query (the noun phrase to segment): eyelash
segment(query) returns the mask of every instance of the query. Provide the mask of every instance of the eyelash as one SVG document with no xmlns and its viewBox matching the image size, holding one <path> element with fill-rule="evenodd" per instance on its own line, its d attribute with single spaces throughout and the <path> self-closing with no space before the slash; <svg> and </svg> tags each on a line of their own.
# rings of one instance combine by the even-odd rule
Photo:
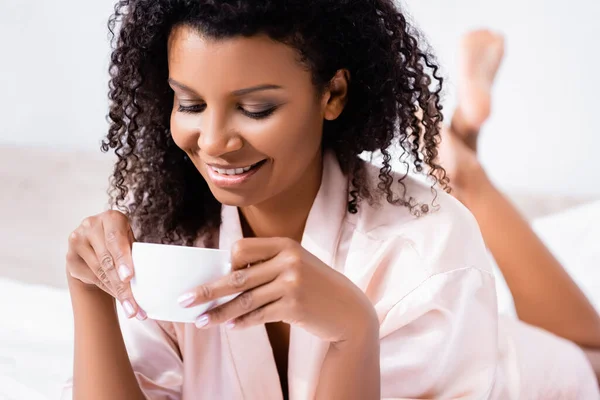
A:
<svg viewBox="0 0 600 400">
<path fill-rule="evenodd" d="M 237 107 L 244 115 L 250 118 L 259 120 L 264 119 L 272 115 L 277 108 L 277 105 L 268 109 L 258 112 L 251 112 L 246 110 L 241 107 Z M 205 108 L 205 105 L 199 106 L 200 105 L 189 106 L 185 106 L 179 105 L 178 110 L 180 112 L 193 114 L 202 112 Z"/>
</svg>

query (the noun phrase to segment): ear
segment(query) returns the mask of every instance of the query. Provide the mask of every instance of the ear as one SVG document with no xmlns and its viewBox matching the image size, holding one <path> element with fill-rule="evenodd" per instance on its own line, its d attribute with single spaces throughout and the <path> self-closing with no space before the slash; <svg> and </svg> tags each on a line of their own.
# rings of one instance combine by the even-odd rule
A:
<svg viewBox="0 0 600 400">
<path fill-rule="evenodd" d="M 330 81 L 325 91 L 323 98 L 323 115 L 326 120 L 336 120 L 342 112 L 347 102 L 350 79 L 350 75 L 349 71 L 345 69 L 342 69 L 337 71 L 333 78 Z"/>
</svg>

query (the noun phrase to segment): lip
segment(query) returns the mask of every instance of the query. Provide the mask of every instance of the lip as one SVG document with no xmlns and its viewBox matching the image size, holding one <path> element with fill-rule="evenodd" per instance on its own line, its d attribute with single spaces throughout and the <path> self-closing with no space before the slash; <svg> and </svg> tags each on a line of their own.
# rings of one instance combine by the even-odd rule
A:
<svg viewBox="0 0 600 400">
<path fill-rule="evenodd" d="M 207 172 L 208 176 L 212 183 L 219 187 L 227 188 L 234 187 L 238 186 L 246 182 L 266 164 L 266 159 L 255 164 L 253 168 L 246 172 L 238 175 L 227 175 L 221 174 L 215 171 L 211 167 L 223 169 L 232 169 L 237 168 L 230 165 L 226 167 L 213 164 L 206 164 L 207 168 Z M 242 167 L 237 167 L 238 168 L 244 168 Z"/>
</svg>

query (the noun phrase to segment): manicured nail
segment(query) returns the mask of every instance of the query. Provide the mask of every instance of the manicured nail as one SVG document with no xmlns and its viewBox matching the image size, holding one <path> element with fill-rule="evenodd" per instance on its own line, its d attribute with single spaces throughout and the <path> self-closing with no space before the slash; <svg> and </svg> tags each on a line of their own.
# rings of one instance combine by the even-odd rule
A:
<svg viewBox="0 0 600 400">
<path fill-rule="evenodd" d="M 133 306 L 129 300 L 125 300 L 122 304 L 123 307 L 126 313 L 126 314 L 129 318 L 134 316 L 135 315 L 135 311 Z"/>
<path fill-rule="evenodd" d="M 141 321 L 147 319 L 147 315 L 144 310 L 139 309 L 138 314 L 136 316 L 137 319 Z"/>
<path fill-rule="evenodd" d="M 189 292 L 191 293 L 186 293 L 180 296 L 178 299 L 179 304 L 183 307 L 185 307 L 191 305 L 194 301 L 196 297 L 195 293 Z"/>
<path fill-rule="evenodd" d="M 232 329 L 235 328 L 236 324 L 234 323 L 236 322 L 230 321 L 226 324 L 226 328 L 228 329 Z"/>
<path fill-rule="evenodd" d="M 124 281 L 130 277 L 132 273 L 129 267 L 123 264 L 118 267 L 118 274 L 121 280 Z"/>
<path fill-rule="evenodd" d="M 206 315 L 202 315 L 196 320 L 195 324 L 197 328 L 201 328 L 205 327 L 208 323 L 209 321 L 209 317 Z"/>
</svg>

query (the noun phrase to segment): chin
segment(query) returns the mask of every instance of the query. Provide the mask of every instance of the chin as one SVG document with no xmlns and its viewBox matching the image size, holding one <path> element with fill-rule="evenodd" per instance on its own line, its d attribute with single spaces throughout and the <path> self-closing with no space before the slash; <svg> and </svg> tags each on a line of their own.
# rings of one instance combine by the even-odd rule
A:
<svg viewBox="0 0 600 400">
<path fill-rule="evenodd" d="M 211 187 L 211 192 L 218 202 L 224 205 L 239 207 L 246 207 L 251 206 L 261 201 L 254 196 L 249 194 L 235 193 L 225 191 L 221 189 L 214 190 Z"/>
</svg>

